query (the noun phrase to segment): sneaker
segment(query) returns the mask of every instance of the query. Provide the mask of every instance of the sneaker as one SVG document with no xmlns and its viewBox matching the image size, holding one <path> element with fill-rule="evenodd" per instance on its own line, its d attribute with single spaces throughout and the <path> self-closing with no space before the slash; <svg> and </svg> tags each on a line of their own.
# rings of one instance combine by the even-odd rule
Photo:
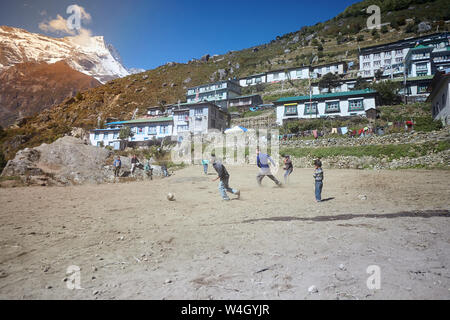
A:
<svg viewBox="0 0 450 320">
<path fill-rule="evenodd" d="M 223 198 L 224 201 L 230 201 L 230 198 Z"/>
<path fill-rule="evenodd" d="M 237 196 L 237 199 L 240 199 L 240 190 L 238 190 L 235 195 Z"/>
</svg>

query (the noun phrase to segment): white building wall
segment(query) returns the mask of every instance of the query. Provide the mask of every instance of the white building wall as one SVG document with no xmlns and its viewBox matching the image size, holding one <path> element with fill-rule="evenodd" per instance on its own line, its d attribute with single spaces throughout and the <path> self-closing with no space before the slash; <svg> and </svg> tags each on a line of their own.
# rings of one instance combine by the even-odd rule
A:
<svg viewBox="0 0 450 320">
<path fill-rule="evenodd" d="M 384 67 L 385 68 L 392 65 L 402 63 L 399 59 L 404 59 L 409 52 L 409 48 L 405 48 L 398 52 L 395 50 L 388 50 L 376 53 L 372 53 L 367 56 L 362 54 L 359 56 L 360 68 L 360 75 L 364 77 L 375 77 L 375 71 Z M 380 61 L 379 65 L 376 65 L 376 61 Z M 391 63 L 386 63 L 388 59 Z M 367 67 L 365 63 L 370 63 Z"/>
<path fill-rule="evenodd" d="M 449 82 L 445 85 L 444 85 L 435 97 L 432 102 L 432 106 L 434 107 L 438 102 L 439 104 L 440 112 L 433 118 L 436 120 L 441 120 L 445 126 L 450 124 L 450 96 L 449 98 L 450 90 L 450 82 Z M 443 101 L 445 101 L 445 106 L 443 106 Z M 443 94 L 444 96 L 445 94 L 444 99 L 443 98 Z"/>
<path fill-rule="evenodd" d="M 282 106 L 277 106 L 276 111 L 276 121 L 279 126 L 283 125 L 284 112 L 285 108 L 283 104 Z"/>
<path fill-rule="evenodd" d="M 267 81 L 268 83 L 281 81 L 285 81 L 286 79 L 286 73 L 282 71 L 279 71 L 275 72 L 269 72 L 267 75 Z"/>
<path fill-rule="evenodd" d="M 307 119 L 319 117 L 324 116 L 346 116 L 361 115 L 365 115 L 366 110 L 372 108 L 376 108 L 376 103 L 374 97 L 356 97 L 350 98 L 344 100 L 332 99 L 327 100 L 318 102 L 317 106 L 318 114 L 316 115 L 305 114 L 305 102 L 302 102 L 297 105 L 297 116 L 285 116 L 285 105 L 277 106 L 276 112 L 277 118 L 277 124 L 282 125 L 285 119 L 290 119 L 294 118 L 301 119 Z M 325 113 L 326 107 L 326 102 L 332 102 L 335 101 L 340 101 L 340 113 Z M 349 100 L 358 100 L 363 99 L 364 110 L 358 111 L 349 111 Z M 315 103 L 314 99 L 312 102 Z"/>
<path fill-rule="evenodd" d="M 96 135 L 95 132 L 91 132 L 89 136 L 89 140 L 91 145 L 95 146 L 99 146 L 101 142 L 103 142 L 103 146 L 114 146 L 118 141 L 120 144 L 120 141 L 117 134 L 117 138 L 114 138 L 114 133 L 112 132 L 102 132 L 98 134 L 98 139 L 95 139 Z"/>
</svg>

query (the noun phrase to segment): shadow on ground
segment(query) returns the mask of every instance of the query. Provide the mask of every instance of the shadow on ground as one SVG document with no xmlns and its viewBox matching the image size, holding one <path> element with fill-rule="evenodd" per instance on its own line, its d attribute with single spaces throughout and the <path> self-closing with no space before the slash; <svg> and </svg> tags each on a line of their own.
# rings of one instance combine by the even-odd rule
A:
<svg viewBox="0 0 450 320">
<path fill-rule="evenodd" d="M 352 219 L 359 218 L 388 219 L 410 217 L 424 218 L 441 217 L 450 218 L 450 210 L 426 210 L 424 211 L 417 211 L 403 212 L 383 214 L 346 214 L 330 216 L 304 217 L 294 217 L 290 216 L 280 217 L 275 217 L 256 219 L 251 219 L 242 221 L 242 223 L 249 223 L 263 221 L 327 221 L 351 220 Z"/>
</svg>

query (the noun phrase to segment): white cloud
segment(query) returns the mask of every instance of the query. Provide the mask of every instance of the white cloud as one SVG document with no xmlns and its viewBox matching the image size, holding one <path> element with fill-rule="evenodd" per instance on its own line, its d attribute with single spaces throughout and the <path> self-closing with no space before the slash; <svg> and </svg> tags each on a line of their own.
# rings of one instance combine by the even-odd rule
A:
<svg viewBox="0 0 450 320">
<path fill-rule="evenodd" d="M 61 15 L 57 15 L 57 18 L 49 21 L 44 21 L 39 24 L 39 28 L 44 31 L 63 35 L 67 34 L 71 35 L 75 35 L 76 34 L 75 30 L 70 30 L 67 25 L 67 20 L 62 17 Z"/>
<path fill-rule="evenodd" d="M 92 33 L 91 30 L 82 27 L 78 30 L 72 29 L 68 27 L 67 19 L 58 14 L 56 18 L 51 20 L 47 19 L 38 24 L 40 29 L 46 32 L 54 33 L 60 35 L 68 35 L 75 36 L 79 42 L 84 43 L 88 37 L 90 37 Z M 92 21 L 92 17 L 82 6 L 76 6 L 80 9 L 81 24 L 85 23 L 86 25 Z M 46 15 L 46 10 L 41 11 L 41 15 Z M 69 18 L 71 15 L 69 13 Z"/>
</svg>

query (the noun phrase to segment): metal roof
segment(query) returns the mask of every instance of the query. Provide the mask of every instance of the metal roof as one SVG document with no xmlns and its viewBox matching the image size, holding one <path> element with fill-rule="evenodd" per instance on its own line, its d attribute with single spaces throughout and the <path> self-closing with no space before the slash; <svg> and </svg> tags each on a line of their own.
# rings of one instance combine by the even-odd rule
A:
<svg viewBox="0 0 450 320">
<path fill-rule="evenodd" d="M 370 89 L 366 89 L 364 90 L 358 90 L 342 92 L 329 93 L 309 96 L 310 95 L 300 96 L 290 97 L 286 97 L 278 99 L 275 103 L 289 102 L 294 101 L 306 101 L 310 99 L 317 99 L 332 98 L 343 97 L 359 95 L 373 94 L 378 93 L 375 91 Z"/>
<path fill-rule="evenodd" d="M 154 118 L 142 119 L 137 119 L 133 120 L 125 121 L 114 122 L 106 124 L 107 125 L 129 124 L 150 123 L 161 122 L 165 122 L 172 121 L 173 119 L 173 117 L 162 117 L 158 118 Z"/>
</svg>

